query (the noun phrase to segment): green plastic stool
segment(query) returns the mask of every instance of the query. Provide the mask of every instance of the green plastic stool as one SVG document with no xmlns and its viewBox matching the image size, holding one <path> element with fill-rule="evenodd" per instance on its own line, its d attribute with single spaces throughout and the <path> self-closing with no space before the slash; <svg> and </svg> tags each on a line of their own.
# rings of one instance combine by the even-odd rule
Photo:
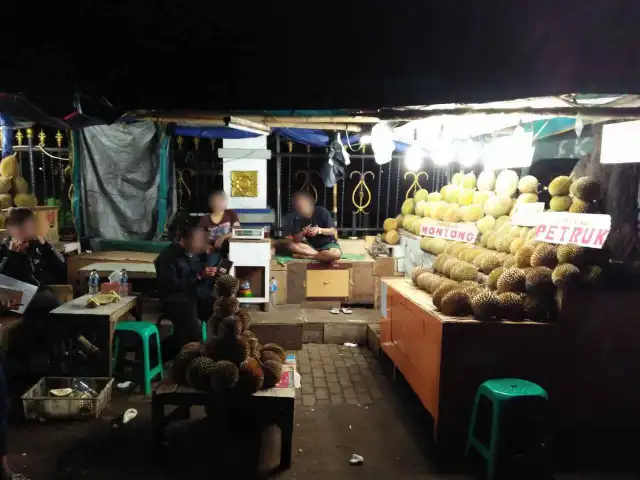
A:
<svg viewBox="0 0 640 480">
<path fill-rule="evenodd" d="M 124 321 L 117 323 L 116 328 L 115 350 L 113 363 L 114 369 L 117 362 L 119 351 L 119 340 L 117 336 L 118 332 L 123 332 L 127 331 L 137 334 L 140 338 L 142 343 L 143 363 L 143 377 L 144 391 L 145 395 L 150 395 L 152 391 L 151 384 L 152 380 L 157 376 L 163 377 L 163 367 L 160 342 L 160 336 L 157 328 L 152 322 L 138 321 Z M 150 366 L 150 344 L 152 337 L 155 337 L 157 348 L 157 353 L 158 363 L 153 367 Z"/>
<path fill-rule="evenodd" d="M 207 321 L 201 321 L 202 338 L 202 342 L 205 343 L 207 340 Z M 156 322 L 156 326 L 159 328 L 162 320 L 169 320 L 164 317 L 160 316 Z M 171 336 L 174 332 L 174 328 L 173 323 L 171 323 L 170 332 Z"/>
<path fill-rule="evenodd" d="M 520 379 L 505 378 L 489 380 L 480 385 L 477 391 L 474 402 L 468 434 L 465 453 L 468 458 L 473 447 L 487 462 L 487 480 L 495 479 L 496 465 L 501 449 L 501 436 L 500 427 L 506 403 L 517 398 L 533 397 L 548 400 L 547 392 L 541 387 L 535 383 Z M 486 397 L 492 404 L 492 415 L 490 431 L 489 445 L 484 445 L 475 435 L 475 430 L 478 413 L 478 409 L 481 397 Z"/>
</svg>

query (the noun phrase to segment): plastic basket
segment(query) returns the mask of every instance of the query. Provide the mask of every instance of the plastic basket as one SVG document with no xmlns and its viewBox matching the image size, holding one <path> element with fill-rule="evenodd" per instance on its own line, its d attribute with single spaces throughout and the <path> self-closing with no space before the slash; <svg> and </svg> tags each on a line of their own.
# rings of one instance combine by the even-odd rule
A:
<svg viewBox="0 0 640 480">
<path fill-rule="evenodd" d="M 25 416 L 29 419 L 83 419 L 98 418 L 102 411 L 110 403 L 113 383 L 113 379 L 109 377 L 43 377 L 21 397 Z M 91 398 L 63 397 L 54 397 L 49 394 L 51 389 L 72 388 L 76 381 L 81 381 L 98 395 Z"/>
</svg>

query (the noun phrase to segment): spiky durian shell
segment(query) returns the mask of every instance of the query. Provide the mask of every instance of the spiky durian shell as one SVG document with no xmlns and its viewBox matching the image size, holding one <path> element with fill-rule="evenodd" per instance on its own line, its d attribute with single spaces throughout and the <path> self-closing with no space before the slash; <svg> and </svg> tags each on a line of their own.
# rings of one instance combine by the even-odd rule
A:
<svg viewBox="0 0 640 480">
<path fill-rule="evenodd" d="M 262 364 L 262 368 L 264 373 L 264 377 L 263 388 L 270 388 L 276 385 L 280 380 L 282 373 L 282 364 L 277 362 L 273 360 L 268 360 Z"/>
<path fill-rule="evenodd" d="M 583 264 L 585 259 L 585 250 L 583 247 L 573 244 L 565 244 L 563 245 L 559 245 L 557 249 L 557 259 L 560 264 L 569 263 L 574 265 L 579 266 Z"/>
<path fill-rule="evenodd" d="M 239 319 L 242 326 L 242 330 L 243 332 L 248 331 L 251 325 L 251 317 L 250 312 L 246 309 L 240 309 L 235 314 Z"/>
<path fill-rule="evenodd" d="M 259 359 L 261 363 L 263 363 L 270 360 L 276 361 L 280 363 L 284 363 L 283 362 L 279 356 L 279 355 L 272 351 L 268 350 L 260 352 L 260 354 Z"/>
<path fill-rule="evenodd" d="M 512 292 L 499 293 L 500 311 L 500 316 L 505 319 L 513 321 L 519 321 L 524 319 L 524 304 L 522 295 Z"/>
<path fill-rule="evenodd" d="M 0 161 L 0 175 L 8 179 L 12 179 L 14 176 L 18 175 L 18 163 L 16 154 L 12 154 L 7 156 Z"/>
<path fill-rule="evenodd" d="M 227 274 L 219 277 L 216 282 L 216 287 L 219 295 L 225 297 L 233 297 L 237 295 L 240 285 L 239 280 L 231 275 Z"/>
<path fill-rule="evenodd" d="M 470 301 L 468 293 L 460 290 L 453 290 L 446 294 L 442 299 L 440 309 L 445 315 L 456 316 L 462 316 L 470 314 Z"/>
<path fill-rule="evenodd" d="M 206 355 L 216 361 L 227 360 L 237 365 L 238 365 L 248 357 L 250 353 L 250 345 L 248 340 L 243 337 L 222 337 L 219 336 L 210 338 L 206 343 L 205 346 Z"/>
<path fill-rule="evenodd" d="M 579 281 L 580 277 L 580 270 L 574 265 L 567 263 L 559 265 L 553 270 L 552 274 L 552 278 L 553 284 L 557 287 L 561 289 L 565 289 L 575 285 Z"/>
<path fill-rule="evenodd" d="M 239 378 L 237 386 L 238 390 L 252 394 L 256 392 L 262 388 L 264 381 L 264 372 L 259 361 L 254 358 L 249 358 L 242 362 L 239 368 Z"/>
<path fill-rule="evenodd" d="M 473 296 L 470 303 L 471 308 L 475 316 L 480 319 L 490 319 L 499 314 L 499 310 L 500 304 L 498 296 L 493 292 L 486 290 Z"/>
<path fill-rule="evenodd" d="M 413 269 L 411 276 L 413 284 L 417 284 L 417 280 L 418 276 L 424 273 L 429 271 L 429 268 L 425 267 L 417 267 Z"/>
<path fill-rule="evenodd" d="M 518 185 L 518 190 L 522 193 L 537 194 L 539 184 L 538 179 L 534 176 L 530 175 L 526 175 L 519 180 Z"/>
<path fill-rule="evenodd" d="M 458 283 L 451 281 L 443 282 L 433 294 L 432 301 L 435 307 L 439 309 L 441 308 L 441 302 L 444 296 L 451 291 L 458 287 Z"/>
<path fill-rule="evenodd" d="M 213 313 L 221 318 L 230 315 L 235 314 L 239 309 L 239 300 L 235 297 L 218 297 L 214 303 L 214 308 Z"/>
<path fill-rule="evenodd" d="M 482 261 L 481 267 L 481 271 L 486 274 L 488 274 L 495 269 L 502 265 L 498 257 L 494 254 L 490 254 L 485 257 Z"/>
<path fill-rule="evenodd" d="M 497 290 L 499 293 L 512 292 L 523 292 L 525 289 L 525 274 L 517 268 L 511 268 L 505 270 L 500 276 L 497 282 Z"/>
<path fill-rule="evenodd" d="M 271 351 L 277 354 L 281 361 L 283 363 L 286 359 L 286 353 L 284 349 L 279 345 L 275 343 L 268 343 L 263 346 L 261 350 L 261 354 L 267 351 Z"/>
<path fill-rule="evenodd" d="M 184 346 L 174 359 L 171 369 L 171 377 L 174 382 L 180 384 L 186 384 L 186 372 L 189 365 L 194 359 L 205 355 L 204 346 L 199 342 L 191 342 Z"/>
<path fill-rule="evenodd" d="M 550 203 L 550 209 L 556 212 L 569 211 L 572 205 L 572 199 L 567 194 L 562 196 L 555 196 L 551 198 Z"/>
<path fill-rule="evenodd" d="M 555 317 L 557 306 L 552 296 L 542 295 L 541 296 L 535 295 L 527 295 L 524 300 L 525 318 L 535 321 L 542 322 L 549 321 Z"/>
<path fill-rule="evenodd" d="M 218 329 L 217 334 L 220 336 L 238 337 L 242 332 L 242 324 L 239 317 L 235 315 L 230 315 L 223 318 L 218 325 Z"/>
<path fill-rule="evenodd" d="M 29 186 L 25 178 L 19 175 L 14 177 L 13 178 L 11 184 L 11 188 L 14 194 L 24 194 L 28 193 Z"/>
<path fill-rule="evenodd" d="M 497 288 L 497 283 L 499 278 L 505 270 L 505 267 L 498 267 L 491 271 L 488 276 L 487 283 L 488 287 L 492 290 L 496 290 Z"/>
<path fill-rule="evenodd" d="M 543 243 L 535 247 L 531 256 L 530 266 L 534 267 L 545 266 L 551 268 L 555 268 L 557 262 L 556 249 L 552 246 L 548 244 Z"/>
<path fill-rule="evenodd" d="M 186 370 L 186 380 L 188 385 L 196 389 L 207 390 L 210 388 L 210 375 L 212 372 L 216 362 L 207 357 L 200 356 L 192 360 L 189 364 Z"/>
<path fill-rule="evenodd" d="M 578 179 L 573 182 L 570 189 L 572 195 L 586 203 L 592 202 L 600 198 L 600 184 L 592 178 L 587 176 Z"/>
<path fill-rule="evenodd" d="M 552 269 L 542 266 L 540 267 L 535 267 L 526 272 L 526 277 L 525 288 L 528 293 L 537 294 L 543 294 L 553 292 L 555 287 L 552 281 Z"/>
<path fill-rule="evenodd" d="M 553 179 L 547 188 L 551 196 L 563 196 L 569 194 L 572 181 L 569 176 L 560 176 Z"/>
<path fill-rule="evenodd" d="M 218 393 L 223 393 L 235 387 L 238 382 L 239 376 L 239 370 L 237 366 L 231 362 L 224 360 L 215 363 L 209 377 L 210 379 L 211 388 Z"/>
<path fill-rule="evenodd" d="M 585 202 L 579 199 L 575 198 L 572 203 L 569 209 L 569 213 L 595 213 L 596 209 L 595 203 Z"/>
</svg>

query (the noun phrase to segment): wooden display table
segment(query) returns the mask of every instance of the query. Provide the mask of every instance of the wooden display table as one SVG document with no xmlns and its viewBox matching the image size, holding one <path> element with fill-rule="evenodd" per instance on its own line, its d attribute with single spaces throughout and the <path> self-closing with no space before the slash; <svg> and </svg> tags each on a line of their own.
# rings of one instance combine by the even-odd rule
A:
<svg viewBox="0 0 640 480">
<path fill-rule="evenodd" d="M 247 412 L 255 412 L 262 419 L 275 423 L 281 429 L 280 468 L 289 468 L 291 464 L 293 427 L 294 423 L 295 391 L 295 382 L 294 377 L 295 367 L 291 365 L 284 365 L 281 379 L 279 384 L 272 388 L 259 391 L 252 395 L 231 394 L 227 396 L 219 396 L 186 386 L 174 384 L 160 384 L 154 391 L 152 398 L 152 422 L 155 441 L 158 448 L 163 446 L 165 428 L 173 421 L 190 418 L 190 410 L 192 406 L 205 406 L 209 412 L 216 415 L 216 426 L 220 427 L 225 417 L 225 413 L 230 409 L 241 409 Z M 174 410 L 167 414 L 164 406 L 176 406 Z"/>
<path fill-rule="evenodd" d="M 431 296 L 413 285 L 410 280 L 395 277 L 381 279 L 381 305 L 380 342 L 383 349 L 406 378 L 434 420 L 434 436 L 441 448 L 446 447 L 455 453 L 462 452 L 475 392 L 481 383 L 490 378 L 511 377 L 527 379 L 547 388 L 550 380 L 548 376 L 552 359 L 546 355 L 546 347 L 552 339 L 556 325 L 531 322 L 479 322 L 470 317 L 449 317 L 437 311 L 432 302 Z"/>
<path fill-rule="evenodd" d="M 54 309 L 51 313 L 51 317 L 54 322 L 66 323 L 65 327 L 72 325 L 76 326 L 81 332 L 96 332 L 96 345 L 100 350 L 100 366 L 96 376 L 112 377 L 112 361 L 113 339 L 116 323 L 129 313 L 136 317 L 140 315 L 139 304 L 139 297 L 133 296 L 124 297 L 119 301 L 87 309 L 86 304 L 91 295 L 84 295 Z"/>
</svg>

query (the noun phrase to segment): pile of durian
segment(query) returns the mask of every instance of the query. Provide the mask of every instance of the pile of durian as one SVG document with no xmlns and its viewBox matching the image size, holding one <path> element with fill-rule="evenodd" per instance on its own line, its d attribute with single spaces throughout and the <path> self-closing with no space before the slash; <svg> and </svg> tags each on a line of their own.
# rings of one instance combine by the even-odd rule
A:
<svg viewBox="0 0 640 480">
<path fill-rule="evenodd" d="M 442 252 L 438 254 L 431 268 L 417 267 L 412 272 L 412 282 L 431 295 L 434 306 L 447 316 L 473 316 L 480 320 L 492 320 L 501 319 L 513 321 L 529 320 L 543 322 L 554 320 L 557 312 L 556 289 L 564 290 L 579 286 L 596 287 L 601 279 L 603 267 L 608 261 L 604 251 L 583 248 L 572 244 L 556 246 L 532 240 L 523 242 L 514 255 L 460 242 L 447 242 Z"/>
<path fill-rule="evenodd" d="M 466 174 L 459 172 L 453 175 L 451 183 L 442 187 L 440 191 L 430 193 L 425 189 L 417 190 L 413 197 L 405 200 L 397 217 L 385 219 L 383 241 L 392 245 L 400 241 L 396 231 L 401 228 L 418 236 L 422 225 L 434 223 L 438 221 L 471 223 L 475 222 L 481 235 L 482 245 L 492 249 L 497 249 L 498 238 L 494 238 L 494 242 L 489 240 L 509 219 L 514 206 L 519 203 L 534 203 L 539 201 L 540 184 L 536 177 L 527 175 L 520 178 L 514 170 L 503 170 L 497 174 L 490 170 L 484 170 L 478 177 L 472 172 Z M 559 212 L 566 211 L 572 213 L 598 213 L 597 207 L 601 192 L 599 184 L 590 177 L 582 177 L 574 180 L 568 176 L 560 176 L 553 179 L 547 189 L 551 197 L 548 210 Z M 441 252 L 442 243 L 431 243 L 428 248 L 425 241 L 423 250 L 436 254 Z M 518 231 L 523 241 L 534 236 L 530 229 Z M 503 239 L 501 251 L 511 251 L 511 244 L 507 245 Z"/>
<path fill-rule="evenodd" d="M 239 302 L 236 296 L 241 283 L 232 275 L 222 275 L 217 281 L 215 287 L 219 296 L 215 301 L 213 313 L 208 322 L 209 331 L 214 334 L 205 343 L 193 342 L 184 346 L 173 362 L 171 373 L 173 381 L 201 390 L 210 391 L 220 394 L 234 392 L 250 395 L 261 389 L 274 387 L 280 380 L 286 356 L 284 349 L 275 343 L 260 345 L 258 340 L 250 330 L 251 317 L 247 310 L 239 308 Z"/>
<path fill-rule="evenodd" d="M 15 153 L 4 158 L 0 161 L 0 209 L 5 209 L 13 206 L 31 208 L 37 206 L 37 198 L 28 192 L 29 187 L 27 181 L 19 174 L 19 167 L 16 155 Z M 4 223 L 4 217 L 0 217 L 0 223 Z"/>
</svg>

